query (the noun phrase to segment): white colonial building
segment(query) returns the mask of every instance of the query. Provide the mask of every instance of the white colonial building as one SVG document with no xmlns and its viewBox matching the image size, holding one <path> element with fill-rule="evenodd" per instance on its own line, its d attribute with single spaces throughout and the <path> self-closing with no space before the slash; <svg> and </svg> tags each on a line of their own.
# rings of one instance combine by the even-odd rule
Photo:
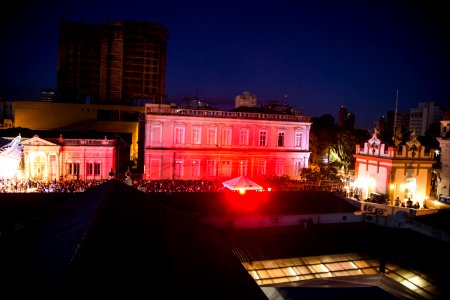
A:
<svg viewBox="0 0 450 300">
<path fill-rule="evenodd" d="M 23 151 L 22 164 L 16 177 L 28 178 L 33 180 L 52 181 L 79 179 L 84 180 L 95 180 L 108 179 L 110 170 L 116 170 L 116 149 L 115 140 L 101 139 L 64 139 L 62 136 L 58 139 L 43 139 L 36 135 L 31 138 L 22 138 Z"/>
<path fill-rule="evenodd" d="M 307 168 L 310 154 L 309 147 L 310 117 L 297 115 L 207 110 L 179 109 L 167 105 L 145 104 L 145 160 L 144 179 L 225 179 L 242 175 L 254 178 L 273 175 L 280 176 L 286 175 L 294 179 L 300 179 L 301 168 Z"/>
<path fill-rule="evenodd" d="M 427 149 L 418 141 L 414 131 L 405 145 L 399 145 L 399 147 L 388 147 L 379 140 L 375 132 L 370 140 L 361 148 L 360 145 L 356 145 L 355 162 L 355 185 L 362 190 L 362 200 L 368 198 L 371 193 L 375 193 L 384 195 L 389 199 L 390 204 L 394 205 L 394 199 L 398 198 L 403 202 L 409 198 L 414 202 L 419 202 L 422 207 L 424 200 L 430 198 L 432 173 L 432 167 L 435 162 L 435 151 L 432 149 Z"/>
</svg>

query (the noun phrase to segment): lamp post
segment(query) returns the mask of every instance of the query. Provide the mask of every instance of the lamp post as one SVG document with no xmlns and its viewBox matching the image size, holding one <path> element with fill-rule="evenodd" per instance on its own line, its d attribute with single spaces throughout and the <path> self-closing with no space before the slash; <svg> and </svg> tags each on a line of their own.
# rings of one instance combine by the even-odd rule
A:
<svg viewBox="0 0 450 300">
<path fill-rule="evenodd" d="M 216 144 L 217 150 L 217 154 L 218 158 L 217 163 L 217 180 L 219 180 L 220 176 L 220 149 L 218 144 Z"/>
</svg>

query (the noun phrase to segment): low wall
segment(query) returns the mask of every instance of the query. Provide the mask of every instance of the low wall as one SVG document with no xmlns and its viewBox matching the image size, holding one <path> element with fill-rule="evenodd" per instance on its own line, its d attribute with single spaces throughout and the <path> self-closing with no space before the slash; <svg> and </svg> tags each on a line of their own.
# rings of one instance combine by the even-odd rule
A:
<svg viewBox="0 0 450 300">
<path fill-rule="evenodd" d="M 258 228 L 282 226 L 302 226 L 306 227 L 316 224 L 345 223 L 351 223 L 362 222 L 363 215 L 356 215 L 353 213 L 331 213 L 329 214 L 300 214 L 290 215 L 286 214 L 266 215 L 251 215 L 229 216 L 205 216 L 198 218 L 198 222 L 215 227 L 225 228 L 223 227 L 238 228 Z"/>
</svg>

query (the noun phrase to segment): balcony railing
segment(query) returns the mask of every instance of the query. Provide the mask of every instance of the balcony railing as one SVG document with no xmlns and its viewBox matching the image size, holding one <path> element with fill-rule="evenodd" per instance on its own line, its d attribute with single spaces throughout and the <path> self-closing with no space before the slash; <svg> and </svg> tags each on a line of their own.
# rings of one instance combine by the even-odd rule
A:
<svg viewBox="0 0 450 300">
<path fill-rule="evenodd" d="M 87 145 L 92 146 L 113 146 L 115 141 L 113 140 L 85 139 L 64 139 L 64 145 L 69 146 Z"/>
<path fill-rule="evenodd" d="M 236 112 L 216 110 L 202 110 L 188 109 L 170 108 L 150 107 L 146 107 L 146 114 L 149 115 L 153 114 L 160 115 L 176 115 L 189 116 L 200 117 L 223 118 L 249 119 L 268 120 L 278 120 L 300 122 L 311 122 L 311 116 L 280 114 L 255 113 L 253 112 Z"/>
</svg>

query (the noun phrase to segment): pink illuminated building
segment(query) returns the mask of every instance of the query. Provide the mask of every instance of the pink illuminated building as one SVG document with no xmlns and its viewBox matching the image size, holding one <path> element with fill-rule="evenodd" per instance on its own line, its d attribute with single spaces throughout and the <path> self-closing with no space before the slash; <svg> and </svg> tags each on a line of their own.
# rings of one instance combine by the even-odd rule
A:
<svg viewBox="0 0 450 300">
<path fill-rule="evenodd" d="M 310 155 L 309 146 L 310 117 L 297 115 L 268 113 L 224 111 L 216 110 L 200 110 L 175 108 L 168 105 L 146 104 L 145 109 L 145 136 L 144 179 L 218 179 L 222 180 L 242 175 L 254 178 L 272 176 L 288 176 L 293 179 L 300 179 L 301 168 L 307 168 Z"/>
<path fill-rule="evenodd" d="M 36 136 L 26 139 L 22 139 L 23 151 L 23 162 L 18 177 L 27 178 L 44 181 L 81 179 L 82 180 L 95 180 L 108 179 L 110 170 L 115 170 L 116 164 L 116 146 L 114 140 L 104 139 L 64 139 L 62 136 L 58 139 L 44 139 Z"/>
</svg>

